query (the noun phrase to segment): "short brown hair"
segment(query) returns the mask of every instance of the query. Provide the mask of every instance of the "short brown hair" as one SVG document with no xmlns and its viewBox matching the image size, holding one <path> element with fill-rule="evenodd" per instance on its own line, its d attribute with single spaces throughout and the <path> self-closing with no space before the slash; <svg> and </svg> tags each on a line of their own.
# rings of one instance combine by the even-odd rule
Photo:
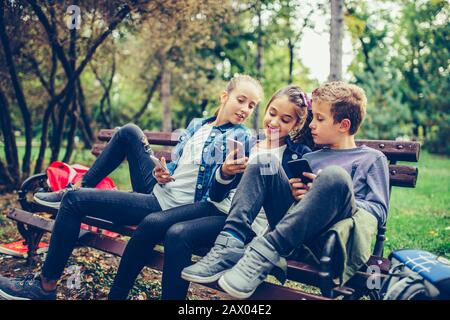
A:
<svg viewBox="0 0 450 320">
<path fill-rule="evenodd" d="M 364 90 L 358 86 L 340 81 L 333 81 L 325 84 L 315 89 L 312 93 L 312 97 L 313 101 L 325 102 L 331 105 L 330 111 L 333 117 L 335 123 L 342 121 L 344 119 L 349 119 L 351 123 L 349 132 L 351 136 L 357 132 L 365 116 L 366 112 L 367 99 Z"/>
</svg>

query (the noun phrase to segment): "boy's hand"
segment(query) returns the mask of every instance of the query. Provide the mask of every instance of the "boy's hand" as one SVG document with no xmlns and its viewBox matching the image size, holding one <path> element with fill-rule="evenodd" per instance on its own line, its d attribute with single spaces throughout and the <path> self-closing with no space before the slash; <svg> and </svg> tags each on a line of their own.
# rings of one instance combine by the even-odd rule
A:
<svg viewBox="0 0 450 320">
<path fill-rule="evenodd" d="M 302 183 L 301 179 L 299 178 L 293 178 L 289 180 L 290 186 L 291 184 L 291 189 L 292 195 L 296 201 L 299 201 L 304 198 L 304 197 L 311 187 L 315 179 L 317 175 L 308 172 L 304 172 L 303 175 L 306 177 L 310 178 L 313 182 L 311 182 L 307 184 Z"/>
<path fill-rule="evenodd" d="M 172 181 L 175 181 L 175 178 L 172 177 L 168 171 L 159 165 L 155 167 L 154 172 L 154 176 L 159 184 L 166 184 Z M 164 156 L 163 158 L 162 156 L 161 161 L 165 167 L 166 166 L 166 162 Z"/>
<path fill-rule="evenodd" d="M 225 178 L 230 178 L 236 174 L 244 172 L 247 166 L 248 161 L 248 157 L 243 157 L 238 159 L 234 159 L 238 151 L 237 149 L 234 149 L 232 153 L 231 151 L 227 156 L 223 164 L 220 169 L 221 171 L 221 175 Z"/>
</svg>

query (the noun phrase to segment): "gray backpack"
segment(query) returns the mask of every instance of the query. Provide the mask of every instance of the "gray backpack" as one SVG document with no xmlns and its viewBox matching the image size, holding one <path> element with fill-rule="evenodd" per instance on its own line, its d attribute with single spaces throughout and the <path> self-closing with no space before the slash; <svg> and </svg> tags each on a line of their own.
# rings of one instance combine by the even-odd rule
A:
<svg viewBox="0 0 450 320">
<path fill-rule="evenodd" d="M 442 257 L 439 257 L 429 252 L 418 250 L 400 250 L 392 253 L 389 257 L 391 264 L 389 275 L 383 283 L 380 291 L 380 295 L 383 300 L 446 300 L 450 299 L 450 261 Z"/>
</svg>

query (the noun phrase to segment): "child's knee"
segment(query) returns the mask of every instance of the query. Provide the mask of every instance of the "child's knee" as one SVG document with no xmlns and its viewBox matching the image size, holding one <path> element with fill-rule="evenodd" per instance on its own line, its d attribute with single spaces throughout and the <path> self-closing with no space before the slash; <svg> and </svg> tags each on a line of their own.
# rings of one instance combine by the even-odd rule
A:
<svg viewBox="0 0 450 320">
<path fill-rule="evenodd" d="M 338 166 L 333 165 L 326 168 L 322 170 L 316 179 L 319 179 L 323 181 L 328 184 L 337 185 L 347 185 L 351 184 L 351 178 L 349 174 L 342 168 Z"/>
<path fill-rule="evenodd" d="M 61 207 L 66 206 L 72 206 L 76 205 L 76 203 L 80 201 L 79 194 L 80 194 L 80 190 L 68 190 L 64 195 L 61 200 Z"/>
<path fill-rule="evenodd" d="M 121 127 L 117 133 L 122 137 L 129 139 L 130 138 L 138 138 L 140 139 L 143 135 L 142 129 L 133 123 L 129 123 L 122 127 Z"/>
<path fill-rule="evenodd" d="M 185 225 L 181 223 L 177 223 L 173 225 L 172 225 L 168 230 L 165 237 L 165 245 L 169 245 L 170 246 L 174 244 L 178 244 L 179 245 L 185 243 L 188 237 L 188 233 L 189 233 Z"/>
</svg>

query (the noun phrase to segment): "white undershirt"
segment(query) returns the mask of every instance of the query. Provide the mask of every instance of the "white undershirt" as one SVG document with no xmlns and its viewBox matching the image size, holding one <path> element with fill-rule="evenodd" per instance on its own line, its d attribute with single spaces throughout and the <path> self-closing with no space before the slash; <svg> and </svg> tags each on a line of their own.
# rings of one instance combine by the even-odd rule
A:
<svg viewBox="0 0 450 320">
<path fill-rule="evenodd" d="M 268 149 L 258 147 L 256 144 L 250 151 L 249 162 L 255 159 L 259 155 L 265 154 L 269 153 L 274 155 L 282 162 L 284 152 L 286 149 L 286 145 L 281 146 L 276 148 Z M 268 231 L 269 227 L 266 215 L 262 207 L 254 221 L 252 225 L 253 231 L 258 235 L 263 235 Z M 236 189 L 232 189 L 226 198 L 220 202 L 215 202 L 209 199 L 219 210 L 227 214 L 230 209 L 232 200 L 234 196 Z M 221 178 L 219 170 L 216 170 L 216 180 L 223 184 L 227 184 L 232 182 L 234 180 L 225 180 Z"/>
<path fill-rule="evenodd" d="M 198 172 L 201 164 L 204 145 L 212 130 L 213 126 L 209 124 L 204 124 L 186 143 L 182 155 L 172 176 L 176 180 L 163 185 L 156 184 L 153 191 L 162 209 L 165 210 L 194 202 Z"/>
</svg>

